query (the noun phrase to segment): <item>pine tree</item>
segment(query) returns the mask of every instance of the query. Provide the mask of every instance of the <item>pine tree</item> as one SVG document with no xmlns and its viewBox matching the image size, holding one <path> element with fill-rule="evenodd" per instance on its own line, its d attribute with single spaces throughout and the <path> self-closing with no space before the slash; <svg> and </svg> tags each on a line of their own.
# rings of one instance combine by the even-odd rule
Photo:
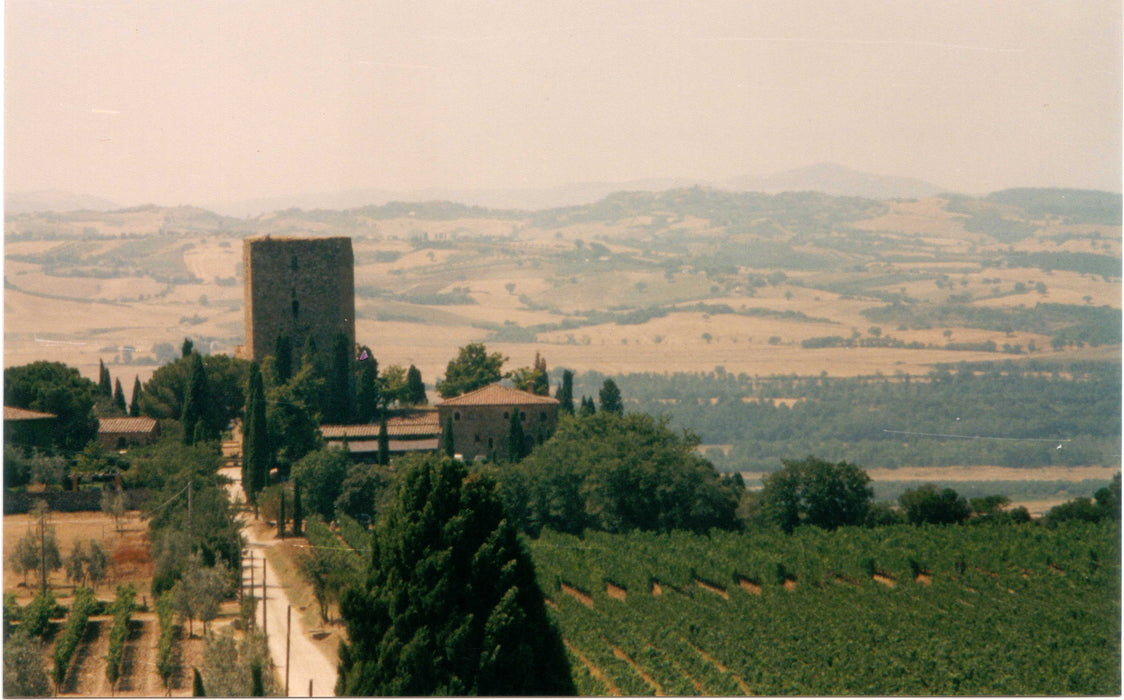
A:
<svg viewBox="0 0 1124 700">
<path fill-rule="evenodd" d="M 139 380 L 139 376 L 135 375 L 132 396 L 129 409 L 129 415 L 137 418 L 140 414 L 140 409 L 139 400 L 142 389 L 141 384 Z"/>
<path fill-rule="evenodd" d="M 98 385 L 99 393 L 107 397 L 112 398 L 113 392 L 110 373 L 100 358 L 99 359 L 99 383 Z"/>
<path fill-rule="evenodd" d="M 378 436 L 378 463 L 384 466 L 389 464 L 389 442 L 387 421 L 385 415 L 380 419 L 380 426 Z"/>
<path fill-rule="evenodd" d="M 453 460 L 433 457 L 420 460 L 405 472 L 393 502 L 376 529 L 371 560 L 365 581 L 344 591 L 339 607 L 347 628 L 348 642 L 341 644 L 337 696 L 511 695 L 575 695 L 563 641 L 547 615 L 531 559 L 505 514 L 491 478 L 476 473 L 470 479 L 466 467 Z"/>
<path fill-rule="evenodd" d="M 573 415 L 575 411 L 573 397 L 573 371 L 568 370 L 563 370 L 561 383 L 558 388 L 556 395 L 560 405 L 560 410 L 565 414 Z"/>
<path fill-rule="evenodd" d="M 251 365 L 243 430 L 243 486 L 248 499 L 252 503 L 256 502 L 257 495 L 266 483 L 271 459 L 263 382 L 259 365 L 255 362 Z"/>
<path fill-rule="evenodd" d="M 508 443 L 507 447 L 508 457 L 511 462 L 519 462 L 526 456 L 525 435 L 520 418 L 520 412 L 516 406 L 511 412 L 511 417 L 508 435 Z"/>
<path fill-rule="evenodd" d="M 601 406 L 600 410 L 604 412 L 623 414 L 623 407 L 620 390 L 612 379 L 605 379 L 599 395 Z"/>
<path fill-rule="evenodd" d="M 127 406 L 120 380 L 120 378 L 115 379 L 114 397 L 114 403 L 123 413 L 127 411 Z"/>
</svg>

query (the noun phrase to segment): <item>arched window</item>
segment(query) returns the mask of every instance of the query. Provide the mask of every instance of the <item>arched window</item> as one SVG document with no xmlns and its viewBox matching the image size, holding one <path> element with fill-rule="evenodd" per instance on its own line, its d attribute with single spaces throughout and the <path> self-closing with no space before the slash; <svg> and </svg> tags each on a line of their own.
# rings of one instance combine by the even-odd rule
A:
<svg viewBox="0 0 1124 700">
<path fill-rule="evenodd" d="M 298 300 L 295 299 L 291 301 L 292 316 L 295 318 L 299 316 L 300 305 Z"/>
<path fill-rule="evenodd" d="M 460 415 L 459 411 L 457 411 L 453 413 L 454 421 L 459 421 L 460 419 Z"/>
</svg>

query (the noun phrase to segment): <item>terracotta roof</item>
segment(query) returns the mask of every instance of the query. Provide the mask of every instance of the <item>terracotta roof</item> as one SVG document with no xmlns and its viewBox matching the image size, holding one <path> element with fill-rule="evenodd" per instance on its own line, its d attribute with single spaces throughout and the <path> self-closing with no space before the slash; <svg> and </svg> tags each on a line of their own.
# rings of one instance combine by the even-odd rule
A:
<svg viewBox="0 0 1124 700">
<path fill-rule="evenodd" d="M 490 385 L 462 395 L 448 399 L 436 405 L 439 406 L 497 406 L 520 405 L 557 405 L 559 400 L 546 396 L 542 396 L 514 389 L 498 384 Z"/>
<path fill-rule="evenodd" d="M 100 418 L 98 433 L 127 433 L 146 434 L 150 433 L 156 429 L 157 423 L 155 419 L 148 417 L 116 417 L 112 418 Z"/>
<path fill-rule="evenodd" d="M 436 411 L 428 410 L 405 416 L 394 416 L 387 420 L 388 437 L 422 437 L 440 434 L 439 419 Z M 341 425 L 324 425 L 320 426 L 321 435 L 326 439 L 339 439 L 346 436 L 349 440 L 367 438 L 377 438 L 380 427 L 378 423 L 369 424 Z"/>
<path fill-rule="evenodd" d="M 55 419 L 57 416 L 53 414 L 41 412 L 15 407 L 3 406 L 3 420 L 8 421 L 47 419 Z"/>
</svg>

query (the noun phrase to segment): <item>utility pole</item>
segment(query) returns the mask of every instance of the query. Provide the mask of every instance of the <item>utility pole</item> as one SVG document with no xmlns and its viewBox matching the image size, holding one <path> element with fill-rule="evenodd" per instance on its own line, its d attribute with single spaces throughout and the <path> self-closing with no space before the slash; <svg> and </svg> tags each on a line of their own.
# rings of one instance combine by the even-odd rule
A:
<svg viewBox="0 0 1124 700">
<path fill-rule="evenodd" d="M 267 570 L 266 566 L 267 562 L 263 552 L 263 565 L 262 588 L 263 627 L 263 635 L 268 640 L 267 615 L 267 602 L 266 579 Z"/>
<path fill-rule="evenodd" d="M 287 698 L 289 695 L 290 665 L 290 651 L 291 629 L 291 604 L 287 608 L 287 624 L 286 647 L 285 695 Z"/>
<path fill-rule="evenodd" d="M 254 553 L 252 549 L 250 551 L 250 584 L 249 589 L 251 600 L 254 596 L 255 584 L 254 561 Z M 251 627 L 255 625 L 255 620 L 256 616 L 252 610 L 249 622 Z"/>
<path fill-rule="evenodd" d="M 189 480 L 187 489 L 188 493 L 188 516 L 187 521 L 188 527 L 188 531 L 190 531 L 192 527 L 193 496 L 193 481 Z"/>
<path fill-rule="evenodd" d="M 45 516 L 46 510 L 45 508 L 40 511 L 40 528 L 41 550 L 40 568 L 41 572 L 41 594 L 45 596 L 47 588 L 47 565 L 45 539 Z"/>
</svg>

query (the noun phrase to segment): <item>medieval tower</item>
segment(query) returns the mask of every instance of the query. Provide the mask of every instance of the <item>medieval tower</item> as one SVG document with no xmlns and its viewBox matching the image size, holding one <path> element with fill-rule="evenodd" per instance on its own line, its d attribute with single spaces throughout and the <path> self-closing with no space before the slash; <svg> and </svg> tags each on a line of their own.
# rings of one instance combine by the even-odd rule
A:
<svg viewBox="0 0 1124 700">
<path fill-rule="evenodd" d="M 346 334 L 353 348 L 355 341 L 354 288 L 354 265 L 351 239 L 346 237 L 318 238 L 273 238 L 266 236 L 243 239 L 244 309 L 245 345 L 239 349 L 239 356 L 259 361 L 275 352 L 277 340 L 283 334 L 289 336 L 293 353 L 300 353 L 309 337 L 313 339 L 319 352 L 325 353 L 330 350 L 333 337 L 339 330 Z"/>
</svg>

